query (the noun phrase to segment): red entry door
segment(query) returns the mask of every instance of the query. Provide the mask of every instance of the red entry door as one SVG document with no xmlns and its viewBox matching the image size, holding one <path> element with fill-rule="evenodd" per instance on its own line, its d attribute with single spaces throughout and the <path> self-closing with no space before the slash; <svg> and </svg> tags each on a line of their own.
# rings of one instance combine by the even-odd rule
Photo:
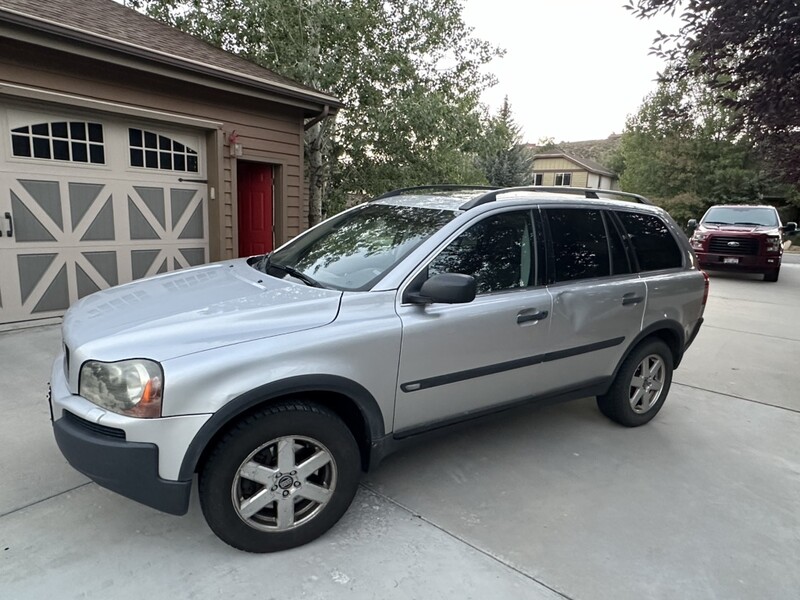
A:
<svg viewBox="0 0 800 600">
<path fill-rule="evenodd" d="M 263 254 L 273 251 L 273 165 L 238 161 L 237 166 L 239 255 L 244 257 Z"/>
</svg>

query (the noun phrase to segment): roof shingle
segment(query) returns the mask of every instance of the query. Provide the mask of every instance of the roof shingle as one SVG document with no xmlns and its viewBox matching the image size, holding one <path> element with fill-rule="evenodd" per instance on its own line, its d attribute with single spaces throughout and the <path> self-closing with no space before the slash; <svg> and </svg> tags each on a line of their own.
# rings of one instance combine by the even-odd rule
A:
<svg viewBox="0 0 800 600">
<path fill-rule="evenodd" d="M 286 78 L 247 60 L 223 50 L 111 0 L 0 0 L 0 20 L 4 11 L 9 11 L 68 30 L 78 31 L 91 36 L 110 39 L 119 43 L 144 49 L 158 55 L 163 55 L 188 63 L 201 64 L 223 73 L 228 72 L 261 82 L 268 87 L 286 88 L 296 93 L 333 98 L 324 93 Z"/>
</svg>

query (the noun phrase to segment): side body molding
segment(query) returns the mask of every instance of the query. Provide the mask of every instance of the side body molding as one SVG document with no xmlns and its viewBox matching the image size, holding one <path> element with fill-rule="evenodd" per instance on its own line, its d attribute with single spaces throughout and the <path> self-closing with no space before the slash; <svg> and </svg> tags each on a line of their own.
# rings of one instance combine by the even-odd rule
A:
<svg viewBox="0 0 800 600">
<path fill-rule="evenodd" d="M 277 398 L 309 392 L 326 392 L 340 394 L 351 399 L 358 408 L 364 420 L 364 426 L 370 447 L 385 436 L 383 416 L 376 400 L 368 390 L 354 381 L 336 375 L 303 375 L 265 384 L 249 391 L 232 400 L 219 409 L 203 426 L 192 441 L 184 457 L 179 474 L 179 480 L 191 479 L 201 456 L 208 444 L 219 431 L 238 416 L 259 405 Z"/>
</svg>

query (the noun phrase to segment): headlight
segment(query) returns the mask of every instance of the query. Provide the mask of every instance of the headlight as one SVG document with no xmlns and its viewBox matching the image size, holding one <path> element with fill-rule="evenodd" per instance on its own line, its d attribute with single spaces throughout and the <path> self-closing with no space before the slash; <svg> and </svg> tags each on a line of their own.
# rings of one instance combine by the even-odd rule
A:
<svg viewBox="0 0 800 600">
<path fill-rule="evenodd" d="M 703 246 L 702 243 L 704 241 L 708 238 L 709 234 L 705 233 L 695 233 L 690 240 L 692 247 L 696 249 L 702 249 Z"/>
<path fill-rule="evenodd" d="M 767 241 L 766 248 L 767 252 L 778 252 L 781 247 L 781 236 L 767 236 Z"/>
<path fill-rule="evenodd" d="M 79 385 L 79 394 L 99 406 L 116 413 L 130 416 L 148 418 L 160 417 L 161 413 L 163 373 L 159 363 L 147 360 L 138 359 L 110 363 L 88 361 L 81 366 Z"/>
</svg>

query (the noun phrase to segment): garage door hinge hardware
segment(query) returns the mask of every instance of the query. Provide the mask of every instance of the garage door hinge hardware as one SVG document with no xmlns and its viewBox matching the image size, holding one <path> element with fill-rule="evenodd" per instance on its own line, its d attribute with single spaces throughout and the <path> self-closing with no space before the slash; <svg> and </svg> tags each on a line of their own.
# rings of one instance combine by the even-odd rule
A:
<svg viewBox="0 0 800 600">
<path fill-rule="evenodd" d="M 182 178 L 178 178 L 178 181 L 182 183 L 186 182 L 189 183 L 208 183 L 208 179 L 202 179 Z"/>
</svg>

